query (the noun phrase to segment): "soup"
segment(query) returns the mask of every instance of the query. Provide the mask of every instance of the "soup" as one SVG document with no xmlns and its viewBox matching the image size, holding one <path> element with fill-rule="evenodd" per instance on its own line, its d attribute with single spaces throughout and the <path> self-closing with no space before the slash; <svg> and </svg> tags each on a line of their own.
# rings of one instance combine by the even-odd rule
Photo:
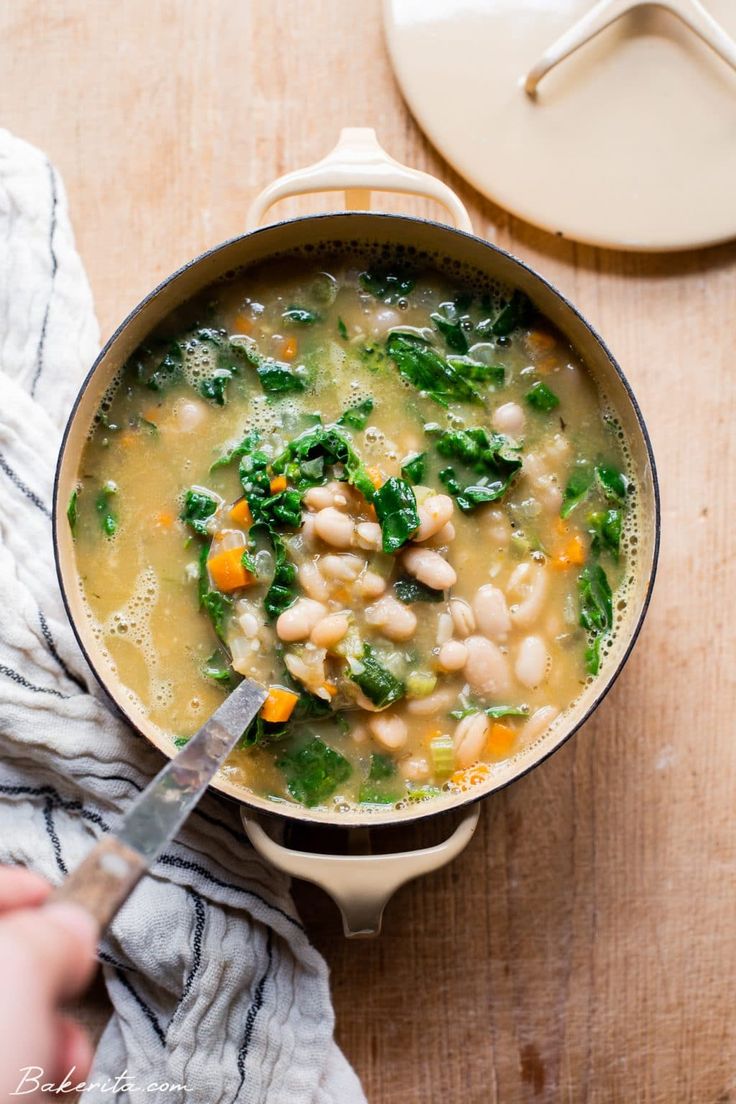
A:
<svg viewBox="0 0 736 1104">
<path fill-rule="evenodd" d="M 86 446 L 68 511 L 81 586 L 93 630 L 126 688 L 158 728 L 179 746 L 198 729 L 242 675 L 269 687 L 269 698 L 223 769 L 234 782 L 272 800 L 341 810 L 402 805 L 483 781 L 502 762 L 544 735 L 603 666 L 626 599 L 636 539 L 636 497 L 623 438 L 614 413 L 567 343 L 522 294 L 466 276 L 344 258 L 291 257 L 234 274 L 171 315 L 133 355 L 103 402 Z"/>
</svg>

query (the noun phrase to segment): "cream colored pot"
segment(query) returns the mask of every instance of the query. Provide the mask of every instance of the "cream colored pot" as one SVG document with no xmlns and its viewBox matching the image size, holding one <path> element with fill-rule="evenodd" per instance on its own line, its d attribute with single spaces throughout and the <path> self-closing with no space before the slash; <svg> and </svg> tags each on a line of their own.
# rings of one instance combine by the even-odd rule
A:
<svg viewBox="0 0 736 1104">
<path fill-rule="evenodd" d="M 495 765 L 492 774 L 464 792 L 451 793 L 401 810 L 359 811 L 347 815 L 271 803 L 221 776 L 213 786 L 241 803 L 244 828 L 255 848 L 278 868 L 324 887 L 341 907 L 347 936 L 377 934 L 386 901 L 400 885 L 453 859 L 471 839 L 479 814 L 477 800 L 517 779 L 552 753 L 582 724 L 605 695 L 624 664 L 641 626 L 653 584 L 658 549 L 659 505 L 653 457 L 646 429 L 632 392 L 608 349 L 579 313 L 558 291 L 523 263 L 472 234 L 469 217 L 457 196 L 445 185 L 431 176 L 398 164 L 381 149 L 372 130 L 344 130 L 337 148 L 317 165 L 282 177 L 258 196 L 249 213 L 250 231 L 203 254 L 161 284 L 122 323 L 99 355 L 81 389 L 65 431 L 56 476 L 54 508 L 54 534 L 57 566 L 63 595 L 78 641 L 99 681 L 129 721 L 169 757 L 173 746 L 151 723 L 144 711 L 134 708 L 115 671 L 94 636 L 84 608 L 65 508 L 76 481 L 82 450 L 101 398 L 131 353 L 166 315 L 229 270 L 260 262 L 278 253 L 336 242 L 374 242 L 410 247 L 435 255 L 441 263 L 460 262 L 524 291 L 574 346 L 617 411 L 628 440 L 635 469 L 641 517 L 635 580 L 621 626 L 599 676 L 586 688 L 577 703 L 532 744 L 507 761 Z M 320 855 L 291 850 L 274 841 L 258 820 L 264 813 L 279 819 L 348 827 L 377 827 L 438 815 L 459 809 L 461 819 L 444 843 L 419 851 L 394 854 Z M 349 212 L 294 219 L 257 229 L 271 205 L 281 198 L 318 191 L 343 191 Z M 456 228 L 421 219 L 368 212 L 371 191 L 380 190 L 427 196 L 444 205 Z"/>
</svg>

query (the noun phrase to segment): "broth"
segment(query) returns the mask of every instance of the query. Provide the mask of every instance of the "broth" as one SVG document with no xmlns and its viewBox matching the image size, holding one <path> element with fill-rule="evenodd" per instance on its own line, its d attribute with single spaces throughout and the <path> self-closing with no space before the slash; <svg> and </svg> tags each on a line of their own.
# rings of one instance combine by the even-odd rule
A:
<svg viewBox="0 0 736 1104">
<path fill-rule="evenodd" d="M 466 788 L 543 734 L 603 666 L 631 573 L 637 500 L 617 419 L 570 347 L 520 294 L 458 281 L 434 270 L 368 269 L 358 259 L 293 257 L 233 275 L 174 313 L 130 360 L 102 405 L 86 447 L 70 509 L 79 575 L 91 622 L 126 688 L 163 732 L 180 744 L 201 726 L 239 676 L 247 675 L 272 688 L 267 706 L 223 768 L 235 782 L 273 800 L 348 809 L 430 799 L 444 788 Z"/>
</svg>

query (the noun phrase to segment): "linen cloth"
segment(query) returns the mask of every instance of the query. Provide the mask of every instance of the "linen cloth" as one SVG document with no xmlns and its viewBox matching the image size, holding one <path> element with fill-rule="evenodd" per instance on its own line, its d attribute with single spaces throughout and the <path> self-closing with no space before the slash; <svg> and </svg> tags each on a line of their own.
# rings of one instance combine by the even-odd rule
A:
<svg viewBox="0 0 736 1104">
<path fill-rule="evenodd" d="M 0 129 L 0 665 L 0 860 L 26 864 L 56 883 L 77 864 L 99 835 L 108 830 L 162 764 L 160 756 L 112 712 L 87 669 L 65 617 L 54 569 L 50 518 L 53 475 L 62 429 L 74 395 L 97 350 L 98 334 L 90 291 L 73 240 L 62 183 L 54 168 L 40 152 Z M 245 841 L 235 806 L 208 795 L 123 909 L 99 948 L 113 1013 L 101 1039 L 92 1072 L 84 1101 L 178 1099 L 184 1104 L 313 1104 L 357 1104 L 365 1099 L 356 1076 L 335 1044 L 326 964 L 310 944 L 289 897 L 287 880 L 265 867 Z M 112 1093 L 108 1085 L 127 1072 L 127 1092 Z M 162 1083 L 187 1086 L 185 1090 L 153 1089 Z"/>
</svg>

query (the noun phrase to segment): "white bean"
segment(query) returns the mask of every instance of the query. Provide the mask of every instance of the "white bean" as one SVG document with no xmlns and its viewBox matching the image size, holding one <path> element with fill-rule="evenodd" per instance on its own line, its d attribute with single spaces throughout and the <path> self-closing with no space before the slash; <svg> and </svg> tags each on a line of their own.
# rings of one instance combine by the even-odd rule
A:
<svg viewBox="0 0 736 1104">
<path fill-rule="evenodd" d="M 498 407 L 492 415 L 492 425 L 497 432 L 511 435 L 513 437 L 521 435 L 524 431 L 526 419 L 524 411 L 519 404 L 512 402 L 507 402 Z"/>
<path fill-rule="evenodd" d="M 375 522 L 361 522 L 356 526 L 355 535 L 356 543 L 359 547 L 367 550 L 378 551 L 382 549 L 382 531 L 380 525 Z"/>
<path fill-rule="evenodd" d="M 506 640 L 511 629 L 511 620 L 504 594 L 500 589 L 490 584 L 485 584 L 479 588 L 473 600 L 473 608 L 477 624 L 481 633 L 496 642 L 502 642 Z"/>
<path fill-rule="evenodd" d="M 302 563 L 298 569 L 298 576 L 300 585 L 309 598 L 319 601 L 326 601 L 329 596 L 330 588 L 315 562 L 310 560 Z"/>
<path fill-rule="evenodd" d="M 522 628 L 528 628 L 533 626 L 541 616 L 547 593 L 549 581 L 547 571 L 539 564 L 524 562 L 515 569 L 506 587 L 506 594 L 512 601 L 509 611 L 513 625 Z"/>
<path fill-rule="evenodd" d="M 425 546 L 434 548 L 445 547 L 451 543 L 455 539 L 456 533 L 455 527 L 451 521 L 448 521 L 431 539 L 427 541 Z"/>
<path fill-rule="evenodd" d="M 332 581 L 349 582 L 354 582 L 365 566 L 365 562 L 361 557 L 351 554 L 327 554 L 320 557 L 318 563 L 319 569 L 325 579 Z"/>
<path fill-rule="evenodd" d="M 470 606 L 465 600 L 458 598 L 452 598 L 450 602 L 450 611 L 456 634 L 462 637 L 467 637 L 475 631 L 476 623 L 474 614 Z"/>
<path fill-rule="evenodd" d="M 399 770 L 403 778 L 412 781 L 425 781 L 430 775 L 430 766 L 428 760 L 423 756 L 413 756 L 402 761 L 399 766 Z"/>
<path fill-rule="evenodd" d="M 547 705 L 536 710 L 529 718 L 523 727 L 521 735 L 524 742 L 528 744 L 539 737 L 549 727 L 559 714 L 559 710 L 555 706 Z"/>
<path fill-rule="evenodd" d="M 414 635 L 417 625 L 417 618 L 413 611 L 391 595 L 387 595 L 371 606 L 366 607 L 364 614 L 367 623 L 380 629 L 383 635 L 394 641 L 406 641 Z"/>
<path fill-rule="evenodd" d="M 438 534 L 450 520 L 454 511 L 453 501 L 449 496 L 442 494 L 429 496 L 417 510 L 420 520 L 420 524 L 412 539 L 418 542 L 422 542 Z"/>
<path fill-rule="evenodd" d="M 329 650 L 343 639 L 349 629 L 349 615 L 346 611 L 329 614 L 316 623 L 311 632 L 310 638 L 315 645 Z"/>
<path fill-rule="evenodd" d="M 334 505 L 335 491 L 334 493 L 333 485 L 328 484 L 310 488 L 304 493 L 303 502 L 306 507 L 311 510 L 316 511 L 324 509 Z"/>
<path fill-rule="evenodd" d="M 462 769 L 472 765 L 479 760 L 483 752 L 490 727 L 488 718 L 482 711 L 468 716 L 459 721 L 454 734 L 453 740 L 455 752 L 455 764 Z"/>
<path fill-rule="evenodd" d="M 438 552 L 429 549 L 411 548 L 404 553 L 404 565 L 407 571 L 428 587 L 439 590 L 444 590 L 453 586 L 457 580 L 456 572 L 452 567 Z"/>
<path fill-rule="evenodd" d="M 398 311 L 388 307 L 381 307 L 373 312 L 369 325 L 369 329 L 372 337 L 377 338 L 381 337 L 389 330 L 402 324 L 402 316 Z"/>
<path fill-rule="evenodd" d="M 357 580 L 354 588 L 356 592 L 366 598 L 373 598 L 378 597 L 385 592 L 387 585 L 386 580 L 379 574 L 370 570 L 366 570 Z"/>
<path fill-rule="evenodd" d="M 186 433 L 191 432 L 199 427 L 207 416 L 207 408 L 204 403 L 187 400 L 182 400 L 176 406 L 174 412 L 177 428 L 182 432 Z"/>
<path fill-rule="evenodd" d="M 423 698 L 419 698 L 408 701 L 406 708 L 409 713 L 416 716 L 431 716 L 448 710 L 457 698 L 457 688 L 445 687 Z"/>
<path fill-rule="evenodd" d="M 314 525 L 316 534 L 326 543 L 338 548 L 345 549 L 349 548 L 352 542 L 354 527 L 352 519 L 347 515 L 340 512 L 335 507 L 331 506 L 320 510 L 315 515 Z"/>
<path fill-rule="evenodd" d="M 371 718 L 368 723 L 368 727 L 376 741 L 388 750 L 394 750 L 403 746 L 408 738 L 408 729 L 406 723 L 399 715 L 382 713 Z"/>
<path fill-rule="evenodd" d="M 496 548 L 501 549 L 507 548 L 510 542 L 512 533 L 511 525 L 505 513 L 499 509 L 491 509 L 486 512 L 484 519 L 487 527 L 486 531 L 489 539 Z"/>
<path fill-rule="evenodd" d="M 549 651 L 542 637 L 531 635 L 524 638 L 521 642 L 518 649 L 514 669 L 517 680 L 523 685 L 530 689 L 538 687 L 545 679 L 550 661 Z"/>
<path fill-rule="evenodd" d="M 453 635 L 453 621 L 451 616 L 448 612 L 443 612 L 438 616 L 437 623 L 437 629 L 436 640 L 438 647 L 451 640 Z"/>
<path fill-rule="evenodd" d="M 327 608 L 321 603 L 308 598 L 300 598 L 279 616 L 276 625 L 276 631 L 279 638 L 286 642 L 293 642 L 307 639 L 317 622 L 327 614 Z"/>
<path fill-rule="evenodd" d="M 450 640 L 441 646 L 438 657 L 441 668 L 448 672 L 456 671 L 462 669 L 465 665 L 467 658 L 467 648 L 461 641 Z"/>
<path fill-rule="evenodd" d="M 483 695 L 505 696 L 509 693 L 511 686 L 511 676 L 507 659 L 496 644 L 481 636 L 471 636 L 466 639 L 467 658 L 464 669 L 465 676 L 474 691 Z"/>
</svg>

